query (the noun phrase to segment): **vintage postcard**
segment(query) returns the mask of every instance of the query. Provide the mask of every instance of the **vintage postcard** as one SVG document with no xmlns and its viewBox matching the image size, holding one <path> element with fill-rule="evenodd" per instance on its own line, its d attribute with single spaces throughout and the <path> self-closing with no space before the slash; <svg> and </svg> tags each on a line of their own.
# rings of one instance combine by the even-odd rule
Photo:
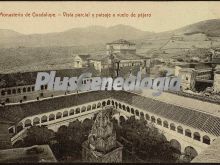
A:
<svg viewBox="0 0 220 165">
<path fill-rule="evenodd" d="M 0 6 L 0 163 L 38 163 L 42 162 L 63 163 L 190 163 L 220 163 L 220 1 L 137 1 L 49 1 L 21 1 L 1 1 Z"/>
</svg>

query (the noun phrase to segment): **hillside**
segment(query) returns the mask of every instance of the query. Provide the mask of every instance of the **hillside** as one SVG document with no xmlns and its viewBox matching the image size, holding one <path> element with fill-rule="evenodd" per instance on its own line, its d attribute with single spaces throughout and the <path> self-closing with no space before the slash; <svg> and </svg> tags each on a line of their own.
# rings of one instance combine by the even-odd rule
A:
<svg viewBox="0 0 220 165">
<path fill-rule="evenodd" d="M 13 35 L 13 31 L 8 30 L 8 32 L 7 32 L 0 30 L 0 35 L 1 33 L 4 37 L 5 36 L 4 40 L 0 40 L 0 48 L 19 47 L 40 47 L 63 46 L 85 46 L 104 43 L 119 39 L 119 38 L 123 38 L 127 40 L 131 40 L 143 38 L 148 36 L 149 35 L 153 34 L 153 33 L 142 31 L 132 27 L 124 25 L 115 25 L 117 26 L 108 27 L 108 28 L 100 26 L 92 26 L 84 28 L 75 28 L 62 32 L 42 34 L 20 35 Z"/>
<path fill-rule="evenodd" d="M 12 72 L 28 70 L 31 68 L 34 70 L 45 68 L 63 68 L 72 66 L 72 59 L 74 54 L 83 53 L 96 55 L 95 54 L 101 55 L 105 53 L 105 43 L 113 41 L 122 38 L 137 43 L 137 53 L 149 57 L 161 57 L 166 59 L 175 58 L 189 59 L 192 57 L 200 57 L 205 58 L 210 47 L 220 47 L 220 19 L 214 19 L 196 23 L 191 25 L 186 26 L 176 30 L 158 33 L 153 33 L 139 30 L 130 26 L 124 25 L 118 25 L 106 28 L 102 26 L 91 26 L 83 28 L 75 28 L 62 32 L 43 34 L 38 34 L 24 35 L 11 30 L 0 30 L 0 68 L 1 72 Z"/>
</svg>

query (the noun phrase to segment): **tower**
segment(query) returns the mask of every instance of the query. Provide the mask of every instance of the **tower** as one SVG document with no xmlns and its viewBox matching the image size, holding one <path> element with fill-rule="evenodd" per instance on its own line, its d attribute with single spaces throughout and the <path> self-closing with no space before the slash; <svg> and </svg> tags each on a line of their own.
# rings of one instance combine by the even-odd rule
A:
<svg viewBox="0 0 220 165">
<path fill-rule="evenodd" d="M 91 132 L 88 137 L 88 140 L 83 143 L 82 148 L 82 158 L 84 162 L 100 162 L 109 163 L 118 162 L 122 162 L 122 151 L 123 147 L 120 143 L 116 141 L 116 135 L 114 131 L 113 130 L 113 124 L 110 120 L 109 112 L 105 110 L 102 110 L 96 117 L 94 124 L 92 128 Z"/>
</svg>

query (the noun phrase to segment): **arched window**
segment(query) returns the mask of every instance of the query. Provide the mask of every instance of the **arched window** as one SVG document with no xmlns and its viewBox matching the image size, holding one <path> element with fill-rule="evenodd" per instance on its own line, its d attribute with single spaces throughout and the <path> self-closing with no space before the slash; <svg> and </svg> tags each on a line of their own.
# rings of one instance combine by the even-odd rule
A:
<svg viewBox="0 0 220 165">
<path fill-rule="evenodd" d="M 33 125 L 41 124 L 40 123 L 40 119 L 37 117 L 36 116 L 33 120 Z"/>
<path fill-rule="evenodd" d="M 120 103 L 119 104 L 119 108 L 122 109 L 122 107 Z"/>
<path fill-rule="evenodd" d="M 92 107 L 92 109 L 96 109 L 96 104 L 93 104 Z"/>
<path fill-rule="evenodd" d="M 41 123 L 47 122 L 47 116 L 45 115 L 41 117 Z"/>
<path fill-rule="evenodd" d="M 135 109 L 131 108 L 131 113 L 134 114 L 134 110 Z"/>
<path fill-rule="evenodd" d="M 169 128 L 168 122 L 166 121 L 163 122 L 163 127 L 168 128 Z"/>
<path fill-rule="evenodd" d="M 131 113 L 130 112 L 130 109 L 127 105 L 127 112 Z"/>
<path fill-rule="evenodd" d="M 102 103 L 102 106 L 106 106 L 106 102 L 104 100 Z"/>
<path fill-rule="evenodd" d="M 139 111 L 137 110 L 135 110 L 135 115 L 138 116 L 139 116 Z"/>
<path fill-rule="evenodd" d="M 49 117 L 49 121 L 55 120 L 55 115 L 54 114 L 50 114 Z"/>
<path fill-rule="evenodd" d="M 30 86 L 29 88 L 28 86 L 27 91 L 30 92 L 31 90 Z"/>
<path fill-rule="evenodd" d="M 197 132 L 196 131 L 193 135 L 195 136 L 192 138 L 198 141 L 200 141 L 200 134 Z"/>
<path fill-rule="evenodd" d="M 11 90 L 9 88 L 7 91 L 8 96 L 9 95 L 11 95 Z"/>
<path fill-rule="evenodd" d="M 17 93 L 21 93 L 21 89 L 19 87 L 17 90 Z"/>
<path fill-rule="evenodd" d="M 150 116 L 147 114 L 145 114 L 145 116 L 146 120 L 150 120 Z"/>
<path fill-rule="evenodd" d="M 210 138 L 206 135 L 204 136 L 203 137 L 203 143 L 208 144 L 210 144 Z"/>
<path fill-rule="evenodd" d="M 64 111 L 63 113 L 63 117 L 67 117 L 68 115 L 68 111 Z"/>
<path fill-rule="evenodd" d="M 113 107 L 115 105 L 113 99 L 112 102 Z"/>
<path fill-rule="evenodd" d="M 10 102 L 9 98 L 7 98 L 5 102 L 8 103 Z"/>
<path fill-rule="evenodd" d="M 59 111 L 56 115 L 56 119 L 60 119 L 62 117 L 62 113 L 60 112 Z"/>
<path fill-rule="evenodd" d="M 26 88 L 24 86 L 23 90 L 24 94 L 26 92 Z"/>
<path fill-rule="evenodd" d="M 72 109 L 69 111 L 69 115 L 74 115 L 74 109 Z"/>
<path fill-rule="evenodd" d="M 77 108 L 76 110 L 76 114 L 80 113 L 80 108 Z"/>
<path fill-rule="evenodd" d="M 107 105 L 110 105 L 110 100 L 108 100 L 107 103 Z"/>
<path fill-rule="evenodd" d="M 31 121 L 32 120 L 29 119 L 25 120 L 25 127 L 28 127 L 32 125 L 31 122 Z"/>
<path fill-rule="evenodd" d="M 13 134 L 14 132 L 14 128 L 11 128 L 8 130 L 10 134 Z"/>
<path fill-rule="evenodd" d="M 91 105 L 88 105 L 87 107 L 87 111 L 91 110 Z"/>
<path fill-rule="evenodd" d="M 156 121 L 156 120 L 154 116 L 151 116 L 151 120 L 154 124 Z"/>
<path fill-rule="evenodd" d="M 174 123 L 171 123 L 170 126 L 170 130 L 176 131 L 176 128 Z"/>
<path fill-rule="evenodd" d="M 118 108 L 118 104 L 119 103 L 115 102 L 115 107 Z"/>
<path fill-rule="evenodd" d="M 12 92 L 14 94 L 16 94 L 16 89 L 13 89 Z"/>
<path fill-rule="evenodd" d="M 5 91 L 3 89 L 1 92 L 2 97 L 3 96 L 5 95 Z"/>
<path fill-rule="evenodd" d="M 23 123 L 21 121 L 19 124 L 18 122 L 17 129 L 17 133 L 21 131 L 22 129 L 23 131 Z"/>
<path fill-rule="evenodd" d="M 177 132 L 181 134 L 183 134 L 183 128 L 180 126 L 177 127 Z"/>
<path fill-rule="evenodd" d="M 162 125 L 162 121 L 159 117 L 157 120 L 157 124 L 160 125 Z"/>
<path fill-rule="evenodd" d="M 185 132 L 185 136 L 190 137 L 192 137 L 192 134 L 190 130 L 188 129 L 186 129 Z"/>
<path fill-rule="evenodd" d="M 97 108 L 100 108 L 101 107 L 101 103 L 100 102 L 97 104 Z"/>
<path fill-rule="evenodd" d="M 124 104 L 122 107 L 123 110 L 126 110 L 126 108 Z"/>
<path fill-rule="evenodd" d="M 144 113 L 142 112 L 140 112 L 140 117 L 144 119 Z"/>
<path fill-rule="evenodd" d="M 82 113 L 86 111 L 86 107 L 84 105 L 81 109 L 81 113 Z"/>
</svg>

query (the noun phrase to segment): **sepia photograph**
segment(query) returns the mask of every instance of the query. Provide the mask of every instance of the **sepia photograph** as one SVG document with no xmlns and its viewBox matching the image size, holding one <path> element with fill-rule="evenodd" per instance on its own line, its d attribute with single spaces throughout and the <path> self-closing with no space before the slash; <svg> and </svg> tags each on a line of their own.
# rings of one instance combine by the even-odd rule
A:
<svg viewBox="0 0 220 165">
<path fill-rule="evenodd" d="M 220 163 L 220 1 L 91 1 L 0 1 L 0 163 L 83 163 Z"/>
</svg>

